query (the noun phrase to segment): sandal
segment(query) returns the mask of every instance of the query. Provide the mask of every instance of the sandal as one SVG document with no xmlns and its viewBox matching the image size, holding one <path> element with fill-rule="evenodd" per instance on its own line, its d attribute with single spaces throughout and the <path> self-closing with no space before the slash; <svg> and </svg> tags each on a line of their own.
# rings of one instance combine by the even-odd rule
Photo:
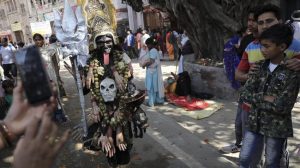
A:
<svg viewBox="0 0 300 168">
<path fill-rule="evenodd" d="M 233 144 L 233 145 L 226 146 L 221 148 L 221 152 L 222 151 L 225 153 L 235 153 L 240 152 L 241 148 L 241 145 L 237 145 Z"/>
</svg>

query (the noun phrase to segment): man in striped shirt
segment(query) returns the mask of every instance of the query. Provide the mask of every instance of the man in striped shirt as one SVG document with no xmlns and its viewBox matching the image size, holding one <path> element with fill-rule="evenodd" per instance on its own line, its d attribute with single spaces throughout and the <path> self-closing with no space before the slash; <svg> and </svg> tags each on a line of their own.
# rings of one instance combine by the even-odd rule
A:
<svg viewBox="0 0 300 168">
<path fill-rule="evenodd" d="M 236 80 L 243 82 L 247 82 L 249 74 L 256 73 L 258 67 L 255 63 L 259 61 L 264 60 L 263 54 L 261 52 L 261 45 L 258 40 L 255 40 L 249 44 L 245 50 L 236 72 L 235 75 Z M 256 12 L 254 17 L 257 22 L 258 30 L 259 35 L 265 30 L 274 25 L 282 22 L 280 14 L 280 8 L 274 5 L 269 4 L 260 7 Z M 287 58 L 291 58 L 286 62 L 287 67 L 292 70 L 299 71 L 300 69 L 300 60 L 297 58 L 300 58 L 300 42 L 294 39 L 289 47 L 285 52 Z M 242 109 L 242 113 L 247 117 L 250 110 L 250 106 L 243 102 Z M 262 158 L 254 158 L 253 164 L 256 165 Z M 288 158 L 284 159 L 288 162 Z M 288 167 L 288 163 L 284 164 Z"/>
</svg>

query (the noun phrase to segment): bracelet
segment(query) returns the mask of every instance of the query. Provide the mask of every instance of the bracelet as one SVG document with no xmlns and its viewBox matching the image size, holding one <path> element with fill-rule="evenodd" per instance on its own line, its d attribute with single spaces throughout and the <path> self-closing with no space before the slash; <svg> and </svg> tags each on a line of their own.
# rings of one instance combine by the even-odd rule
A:
<svg viewBox="0 0 300 168">
<path fill-rule="evenodd" d="M 4 122 L 1 122 L 0 125 L 0 131 L 2 138 L 3 141 L 4 139 L 4 143 L 9 147 L 12 147 L 12 143 L 9 137 L 10 137 L 10 133 L 7 127 Z"/>
</svg>

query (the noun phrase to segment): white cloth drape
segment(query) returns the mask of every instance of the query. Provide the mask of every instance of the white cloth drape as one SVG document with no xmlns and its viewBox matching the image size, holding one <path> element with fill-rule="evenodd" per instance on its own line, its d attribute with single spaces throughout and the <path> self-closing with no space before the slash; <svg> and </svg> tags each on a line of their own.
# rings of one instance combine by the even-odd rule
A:
<svg viewBox="0 0 300 168">
<path fill-rule="evenodd" d="M 177 74 L 182 73 L 184 69 L 183 67 L 183 63 L 184 59 L 182 54 L 180 57 L 180 59 L 178 63 L 178 69 Z M 187 36 L 183 34 L 182 36 L 181 43 L 182 48 L 183 47 L 189 39 L 188 36 Z"/>
<path fill-rule="evenodd" d="M 163 81 L 162 72 L 160 60 L 159 55 L 156 59 L 157 66 L 158 80 L 158 86 L 159 98 L 163 98 L 165 97 L 164 92 L 164 85 Z"/>
</svg>

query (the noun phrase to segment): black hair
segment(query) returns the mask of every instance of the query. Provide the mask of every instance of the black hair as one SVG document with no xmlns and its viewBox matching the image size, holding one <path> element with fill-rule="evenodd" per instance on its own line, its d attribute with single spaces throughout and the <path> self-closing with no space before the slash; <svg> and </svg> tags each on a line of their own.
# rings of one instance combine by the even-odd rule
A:
<svg viewBox="0 0 300 168">
<path fill-rule="evenodd" d="M 9 88 L 14 88 L 14 81 L 9 79 L 8 80 L 4 80 L 2 83 L 2 87 L 7 95 L 8 94 L 9 94 L 7 90 Z"/>
<path fill-rule="evenodd" d="M 105 36 L 111 38 L 112 40 L 113 45 L 115 45 L 114 38 L 112 34 L 108 33 L 106 34 L 100 35 L 96 37 L 95 41 L 99 40 L 97 39 L 102 37 Z"/>
<path fill-rule="evenodd" d="M 247 30 L 247 27 L 243 26 L 245 27 L 241 27 L 236 33 L 239 35 L 243 35 L 243 32 L 244 34 Z"/>
<path fill-rule="evenodd" d="M 292 42 L 293 38 L 294 31 L 293 27 L 289 24 L 277 24 L 272 26 L 266 30 L 261 34 L 259 39 L 260 41 L 265 39 L 266 40 L 270 40 L 276 44 L 278 45 L 282 44 L 286 44 L 288 48 Z"/>
<path fill-rule="evenodd" d="M 255 14 L 260 7 L 261 6 L 254 6 L 256 7 L 251 7 L 248 12 L 248 17 L 249 15 L 250 14 Z"/>
<path fill-rule="evenodd" d="M 248 12 L 248 15 L 256 13 L 255 12 L 255 8 L 250 8 Z"/>
<path fill-rule="evenodd" d="M 149 38 L 145 41 L 146 45 L 150 45 L 148 44 L 153 45 L 157 45 L 157 41 L 153 38 L 151 37 Z"/>
<path fill-rule="evenodd" d="M 281 20 L 281 12 L 279 7 L 275 5 L 271 4 L 268 4 L 261 6 L 257 8 L 254 14 L 254 18 L 257 22 L 259 16 L 264 13 L 268 12 L 272 12 L 278 20 Z"/>
<path fill-rule="evenodd" d="M 37 33 L 36 32 L 33 36 L 33 40 L 38 37 L 40 37 L 43 41 L 44 39 L 44 38 L 41 34 Z"/>
<path fill-rule="evenodd" d="M 50 44 L 54 43 L 58 41 L 56 36 L 57 35 L 53 34 L 49 37 L 49 42 Z"/>
<path fill-rule="evenodd" d="M 17 43 L 18 46 L 23 47 L 24 47 L 25 43 L 21 41 Z"/>
<path fill-rule="evenodd" d="M 5 42 L 8 42 L 8 38 L 4 37 L 2 40 Z"/>
<path fill-rule="evenodd" d="M 119 44 L 123 44 L 125 39 L 123 37 L 119 36 L 117 37 L 118 39 Z"/>
<path fill-rule="evenodd" d="M 138 28 L 137 31 L 137 33 L 142 33 L 142 28 Z"/>
</svg>

